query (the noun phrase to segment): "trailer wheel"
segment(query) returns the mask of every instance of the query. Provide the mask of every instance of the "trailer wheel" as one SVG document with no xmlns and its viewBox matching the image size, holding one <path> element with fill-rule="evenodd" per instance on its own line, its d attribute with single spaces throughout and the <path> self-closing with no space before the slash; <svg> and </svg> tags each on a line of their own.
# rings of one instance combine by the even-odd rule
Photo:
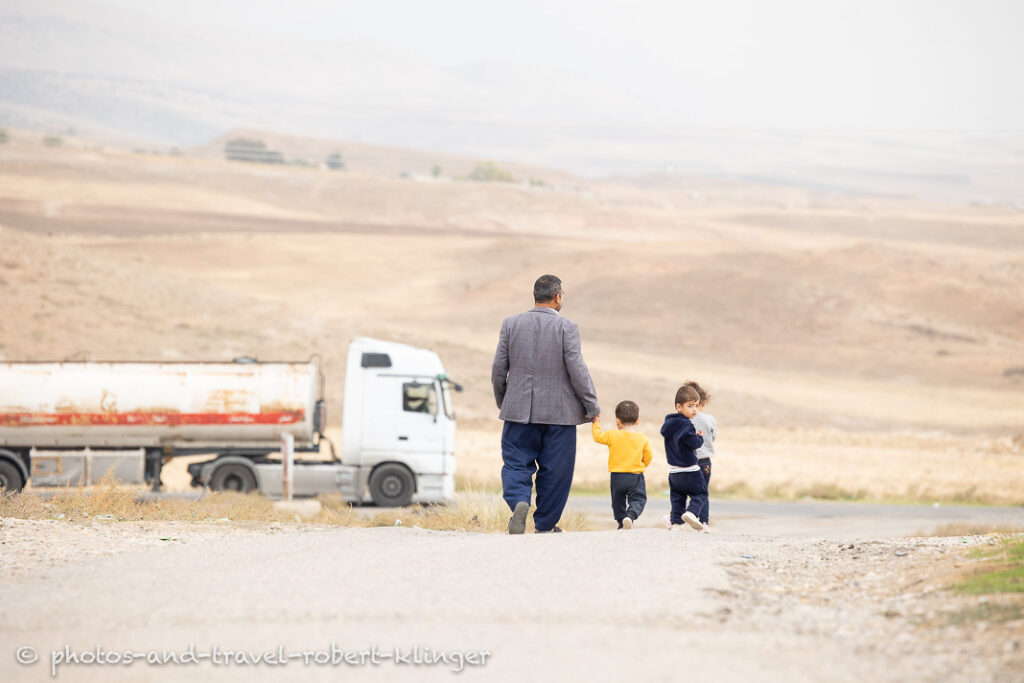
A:
<svg viewBox="0 0 1024 683">
<path fill-rule="evenodd" d="M 369 485 L 371 496 L 375 504 L 381 507 L 399 507 L 407 505 L 411 499 L 414 492 L 414 481 L 412 473 L 405 467 L 395 464 L 385 464 L 375 469 L 370 478 Z"/>
<path fill-rule="evenodd" d="M 9 491 L 20 492 L 26 483 L 22 481 L 21 472 L 11 463 L 4 460 L 0 460 L 0 491 L 7 490 Z"/>
<path fill-rule="evenodd" d="M 255 477 L 250 469 L 240 464 L 225 464 L 216 468 L 211 477 L 209 488 L 214 491 L 236 491 L 242 493 L 247 493 L 255 489 L 257 485 Z"/>
</svg>

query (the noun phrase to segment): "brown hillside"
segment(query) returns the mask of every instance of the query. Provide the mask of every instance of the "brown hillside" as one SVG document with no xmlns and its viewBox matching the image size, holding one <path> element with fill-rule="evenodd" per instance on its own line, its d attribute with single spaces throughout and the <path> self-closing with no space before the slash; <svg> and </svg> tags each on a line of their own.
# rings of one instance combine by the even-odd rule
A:
<svg viewBox="0 0 1024 683">
<path fill-rule="evenodd" d="M 340 391 L 344 346 L 354 334 L 376 335 L 438 348 L 455 377 L 468 386 L 460 404 L 464 423 L 494 424 L 488 367 L 501 317 L 528 308 L 531 281 L 543 271 L 561 274 L 568 291 L 564 313 L 578 322 L 606 410 L 627 395 L 659 414 L 682 378 L 701 378 L 717 390 L 716 413 L 733 424 L 972 430 L 1008 434 L 1024 431 L 1024 408 L 1017 399 L 1024 382 L 1024 257 L 1020 250 L 1024 226 L 1015 211 L 830 194 L 681 178 L 654 187 L 625 183 L 532 187 L 480 182 L 420 182 L 378 174 L 57 147 L 18 137 L 0 149 L 0 205 L 4 306 L 0 352 L 6 358 L 61 358 L 87 350 L 93 358 L 226 358 L 241 354 L 304 358 L 317 352 L 327 360 L 330 383 Z"/>
</svg>

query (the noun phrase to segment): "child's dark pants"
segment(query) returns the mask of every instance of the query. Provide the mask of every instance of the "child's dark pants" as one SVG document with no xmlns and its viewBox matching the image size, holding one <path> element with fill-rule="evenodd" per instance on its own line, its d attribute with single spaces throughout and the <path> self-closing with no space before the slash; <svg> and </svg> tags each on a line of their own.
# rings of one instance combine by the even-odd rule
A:
<svg viewBox="0 0 1024 683">
<path fill-rule="evenodd" d="M 647 499 L 644 475 L 640 473 L 633 473 L 611 472 L 610 479 L 611 501 L 614 519 L 621 525 L 622 520 L 626 517 L 636 520 L 643 512 Z"/>
<path fill-rule="evenodd" d="M 697 461 L 701 471 L 704 476 L 707 485 L 709 488 L 711 473 L 711 458 L 704 458 Z M 709 524 L 709 498 L 705 503 L 702 511 L 699 516 L 700 521 L 704 524 Z"/>
<path fill-rule="evenodd" d="M 682 514 L 688 511 L 699 517 L 708 500 L 706 481 L 702 472 L 697 471 L 693 472 L 678 472 L 669 474 L 669 480 L 671 507 L 670 521 L 672 525 L 682 524 Z M 689 496 L 689 503 L 686 502 Z"/>
</svg>

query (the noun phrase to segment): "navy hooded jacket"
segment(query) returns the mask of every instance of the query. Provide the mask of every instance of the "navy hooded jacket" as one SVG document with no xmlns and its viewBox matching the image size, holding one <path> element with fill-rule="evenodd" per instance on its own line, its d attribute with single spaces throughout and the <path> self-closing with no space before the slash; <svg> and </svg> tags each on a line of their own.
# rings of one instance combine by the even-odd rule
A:
<svg viewBox="0 0 1024 683">
<path fill-rule="evenodd" d="M 670 466 L 688 467 L 697 465 L 698 460 L 694 451 L 703 445 L 704 440 L 702 436 L 698 435 L 692 421 L 680 413 L 676 412 L 667 415 L 660 431 L 664 438 L 667 461 Z"/>
</svg>

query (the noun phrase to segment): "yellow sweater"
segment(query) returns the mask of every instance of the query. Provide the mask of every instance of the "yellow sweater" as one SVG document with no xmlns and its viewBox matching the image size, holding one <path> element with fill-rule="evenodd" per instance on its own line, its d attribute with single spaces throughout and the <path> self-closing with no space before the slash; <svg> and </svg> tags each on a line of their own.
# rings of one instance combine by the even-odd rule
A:
<svg viewBox="0 0 1024 683">
<path fill-rule="evenodd" d="M 643 473 L 652 460 L 652 451 L 647 437 L 639 431 L 619 430 L 602 431 L 599 422 L 592 422 L 592 436 L 596 442 L 609 446 L 609 472 Z"/>
</svg>

